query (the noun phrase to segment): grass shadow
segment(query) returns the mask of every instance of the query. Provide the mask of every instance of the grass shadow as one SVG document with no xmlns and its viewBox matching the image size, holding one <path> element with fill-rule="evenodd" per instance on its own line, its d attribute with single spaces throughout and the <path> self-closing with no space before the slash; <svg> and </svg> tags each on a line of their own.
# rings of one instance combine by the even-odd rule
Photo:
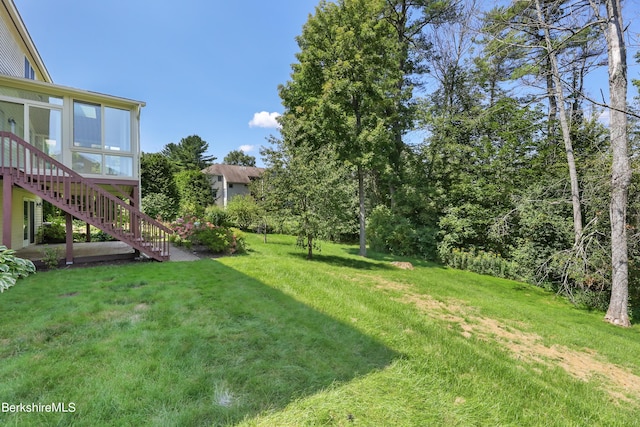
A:
<svg viewBox="0 0 640 427">
<path fill-rule="evenodd" d="M 329 264 L 331 266 L 351 268 L 363 270 L 389 270 L 393 268 L 390 264 L 384 264 L 368 258 L 355 258 L 320 254 L 314 253 L 312 260 L 309 262 L 317 262 Z M 306 260 L 307 254 L 303 252 L 289 252 L 288 255 Z"/>
<path fill-rule="evenodd" d="M 415 266 L 425 267 L 430 268 L 434 268 L 447 269 L 444 265 L 435 262 L 417 259 L 418 258 L 397 256 L 391 254 L 378 252 L 368 249 L 367 252 L 367 257 L 362 259 L 368 259 L 381 262 L 385 262 L 390 263 L 394 261 L 406 261 L 410 262 Z M 348 255 L 359 256 L 359 248 L 346 248 L 345 251 Z"/>
<path fill-rule="evenodd" d="M 31 277 L 3 297 L 5 303 L 16 307 L 8 314 L 0 315 L 0 338 L 6 348 L 20 345 L 19 352 L 5 351 L 0 372 L 0 392 L 6 402 L 56 402 L 63 400 L 74 402 L 77 409 L 74 413 L 37 415 L 38 423 L 100 425 L 231 425 L 257 416 L 266 411 L 279 411 L 295 400 L 388 366 L 399 354 L 350 326 L 326 315 L 282 292 L 216 261 L 202 260 L 193 262 L 127 266 L 117 269 L 93 268 L 89 277 L 81 270 L 58 271 Z M 33 414 L 19 413 L 9 415 L 8 423 L 21 424 L 36 420 Z M 52 298 L 62 293 L 74 293 L 73 298 Z M 320 262 L 335 262 L 335 257 L 320 257 Z"/>
</svg>

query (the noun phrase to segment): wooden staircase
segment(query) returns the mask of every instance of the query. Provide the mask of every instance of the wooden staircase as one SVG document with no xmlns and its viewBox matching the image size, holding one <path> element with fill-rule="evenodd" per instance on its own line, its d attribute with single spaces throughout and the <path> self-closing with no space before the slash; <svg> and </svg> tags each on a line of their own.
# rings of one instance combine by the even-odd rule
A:
<svg viewBox="0 0 640 427">
<path fill-rule="evenodd" d="M 99 186 L 90 179 L 84 177 L 13 134 L 8 132 L 0 132 L 0 174 L 6 179 L 10 177 L 12 182 L 47 201 L 71 215 L 94 226 L 138 250 L 149 257 L 159 261 L 169 260 L 169 229 L 162 224 L 141 212 Z"/>
</svg>

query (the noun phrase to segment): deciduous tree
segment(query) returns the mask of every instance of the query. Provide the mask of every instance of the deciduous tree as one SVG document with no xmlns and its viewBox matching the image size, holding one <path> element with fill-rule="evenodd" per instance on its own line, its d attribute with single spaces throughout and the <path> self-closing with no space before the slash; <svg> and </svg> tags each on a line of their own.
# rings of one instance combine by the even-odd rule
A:
<svg viewBox="0 0 640 427">
<path fill-rule="evenodd" d="M 616 325 L 631 326 L 628 312 L 629 290 L 629 270 L 627 226 L 628 191 L 631 180 L 631 170 L 628 149 L 627 126 L 627 61 L 621 0 L 590 0 L 595 12 L 600 15 L 600 4 L 606 9 L 605 30 L 607 44 L 610 99 L 610 135 L 612 156 L 610 217 L 611 225 L 611 251 L 612 269 L 611 300 L 604 319 Z"/>
<path fill-rule="evenodd" d="M 291 143 L 307 146 L 311 148 L 330 147 L 339 160 L 354 166 L 358 185 L 360 236 L 360 255 L 366 256 L 366 241 L 365 178 L 368 170 L 384 168 L 393 141 L 387 112 L 393 105 L 401 73 L 397 66 L 398 45 L 388 22 L 380 19 L 383 5 L 379 0 L 341 0 L 336 3 L 322 1 L 306 24 L 298 41 L 301 50 L 297 55 L 298 63 L 294 64 L 290 81 L 280 87 L 280 95 L 286 110 L 282 119 L 283 127 L 291 126 L 297 128 L 296 137 Z"/>
</svg>

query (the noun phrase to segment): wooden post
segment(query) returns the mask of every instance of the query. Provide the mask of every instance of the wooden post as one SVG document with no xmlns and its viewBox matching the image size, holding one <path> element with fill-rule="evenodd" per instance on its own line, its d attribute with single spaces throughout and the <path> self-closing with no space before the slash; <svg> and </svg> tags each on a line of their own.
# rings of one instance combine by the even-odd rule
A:
<svg viewBox="0 0 640 427">
<path fill-rule="evenodd" d="M 86 223 L 86 242 L 91 242 L 91 225 L 88 223 Z"/>
<path fill-rule="evenodd" d="M 12 233 L 12 177 L 9 173 L 3 176 L 3 235 L 2 244 L 11 249 Z"/>
<path fill-rule="evenodd" d="M 140 205 L 140 194 L 138 185 L 134 185 L 131 191 L 129 202 L 130 205 L 138 210 Z M 138 240 L 141 236 L 140 223 L 141 222 L 134 219 L 132 214 L 130 221 L 130 231 L 132 234 L 134 239 Z M 140 257 L 140 251 L 134 248 L 134 252 L 136 257 Z"/>
<path fill-rule="evenodd" d="M 73 227 L 72 218 L 73 220 L 72 214 L 66 213 L 66 265 L 70 265 L 74 263 L 73 250 Z"/>
</svg>

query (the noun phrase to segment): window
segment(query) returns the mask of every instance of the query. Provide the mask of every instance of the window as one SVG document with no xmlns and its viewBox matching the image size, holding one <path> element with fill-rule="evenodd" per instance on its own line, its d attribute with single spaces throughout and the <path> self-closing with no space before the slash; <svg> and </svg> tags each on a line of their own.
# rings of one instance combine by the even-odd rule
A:
<svg viewBox="0 0 640 427">
<path fill-rule="evenodd" d="M 102 148 L 101 106 L 74 101 L 74 147 L 80 147 L 98 149 Z"/>
<path fill-rule="evenodd" d="M 129 177 L 133 176 L 133 160 L 131 157 L 127 157 L 111 155 L 105 155 L 105 174 L 113 176 L 124 176 Z"/>
<path fill-rule="evenodd" d="M 105 150 L 131 152 L 131 115 L 130 111 L 108 107 L 104 107 L 105 123 Z"/>
<path fill-rule="evenodd" d="M 75 100 L 73 106 L 73 169 L 79 173 L 105 175 L 119 177 L 134 177 L 134 163 L 132 155 L 132 111 Z"/>
<path fill-rule="evenodd" d="M 24 71 L 24 77 L 28 79 L 35 80 L 35 73 L 28 59 L 25 56 Z"/>
<path fill-rule="evenodd" d="M 77 101 L 74 101 L 74 146 L 79 147 L 111 151 L 131 152 L 131 111 Z"/>
<path fill-rule="evenodd" d="M 88 174 L 102 174 L 102 155 L 93 153 L 73 152 L 72 155 L 73 163 L 72 167 L 74 171 L 81 173 Z"/>
<path fill-rule="evenodd" d="M 224 181 L 223 180 L 223 176 L 219 175 L 217 177 L 217 181 L 220 182 Z"/>
<path fill-rule="evenodd" d="M 61 160 L 62 146 L 62 111 L 57 109 L 29 106 L 29 142 L 33 145 L 47 154 L 57 160 Z"/>
<path fill-rule="evenodd" d="M 233 188 L 233 184 L 231 183 L 229 183 L 228 186 L 228 188 Z"/>
</svg>

